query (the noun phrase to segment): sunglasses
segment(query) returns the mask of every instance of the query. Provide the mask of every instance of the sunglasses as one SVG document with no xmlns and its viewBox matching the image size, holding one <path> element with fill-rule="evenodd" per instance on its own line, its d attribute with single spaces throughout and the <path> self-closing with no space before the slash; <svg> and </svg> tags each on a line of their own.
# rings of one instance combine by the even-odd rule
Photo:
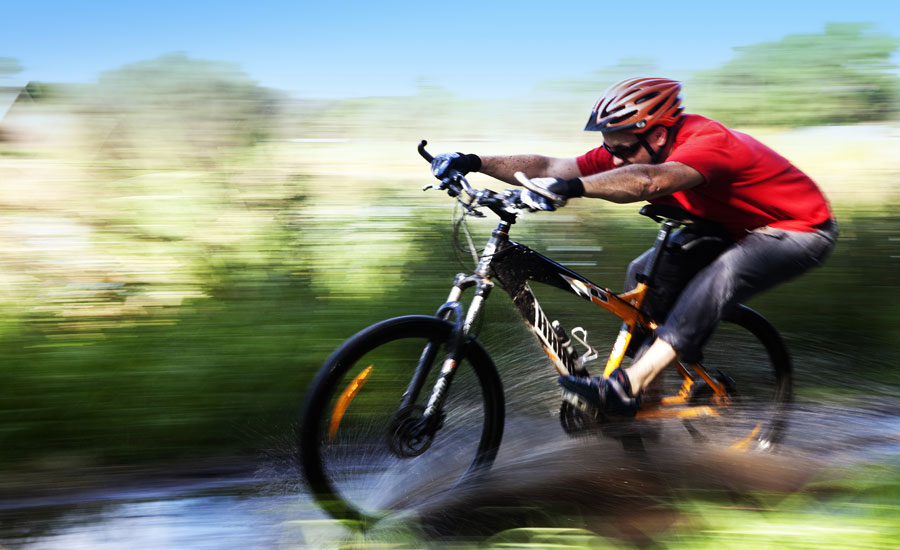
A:
<svg viewBox="0 0 900 550">
<path fill-rule="evenodd" d="M 643 139 L 639 137 L 638 141 L 630 145 L 619 145 L 612 147 L 605 143 L 601 146 L 610 154 L 623 160 L 626 160 L 637 153 L 643 145 Z"/>
</svg>

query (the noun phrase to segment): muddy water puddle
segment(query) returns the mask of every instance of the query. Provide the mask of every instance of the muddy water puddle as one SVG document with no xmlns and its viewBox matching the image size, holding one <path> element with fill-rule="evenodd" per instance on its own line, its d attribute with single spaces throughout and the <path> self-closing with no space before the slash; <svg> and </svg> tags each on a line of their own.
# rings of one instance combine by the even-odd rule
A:
<svg viewBox="0 0 900 550">
<path fill-rule="evenodd" d="M 628 539 L 629 526 L 642 537 L 664 531 L 678 519 L 670 504 L 688 491 L 746 494 L 757 492 L 798 492 L 821 472 L 871 463 L 900 465 L 900 402 L 888 401 L 864 408 L 842 405 L 799 405 L 794 408 L 788 440 L 778 453 L 758 455 L 687 444 L 689 439 L 669 437 L 647 447 L 647 457 L 636 461 L 609 439 L 566 437 L 550 418 L 534 422 L 511 420 L 492 476 L 476 489 L 424 498 L 414 512 L 428 532 L 441 533 L 451 524 L 453 533 L 481 537 L 505 528 L 548 522 L 548 510 L 588 518 L 583 524 L 598 533 Z M 264 467 L 254 479 L 239 478 L 181 484 L 111 487 L 95 492 L 37 499 L 26 496 L 0 505 L 0 549 L 164 549 L 311 548 L 320 547 L 312 533 L 335 528 L 304 493 L 291 469 Z M 493 510 L 473 523 L 471 510 Z M 418 492 L 427 493 L 429 487 L 417 487 Z"/>
</svg>

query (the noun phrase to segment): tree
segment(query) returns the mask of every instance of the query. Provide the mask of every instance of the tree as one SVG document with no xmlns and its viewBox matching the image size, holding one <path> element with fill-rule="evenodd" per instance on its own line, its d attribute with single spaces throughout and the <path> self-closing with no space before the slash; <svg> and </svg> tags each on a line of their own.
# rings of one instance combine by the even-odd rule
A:
<svg viewBox="0 0 900 550">
<path fill-rule="evenodd" d="M 181 159 L 211 161 L 220 149 L 251 144 L 266 132 L 275 101 L 271 92 L 259 86 L 237 67 L 228 63 L 188 58 L 184 53 L 175 53 L 132 64 L 102 74 L 99 79 L 95 107 L 115 120 L 115 140 L 125 149 L 145 151 L 149 148 L 157 152 L 176 152 Z"/>
<path fill-rule="evenodd" d="M 731 124 L 752 124 L 796 126 L 852 123 L 883 120 L 897 116 L 900 79 L 892 70 L 896 68 L 890 61 L 890 57 L 900 44 L 900 40 L 890 35 L 874 32 L 872 24 L 860 23 L 828 24 L 822 34 L 791 34 L 776 42 L 768 42 L 737 48 L 737 56 L 718 68 L 698 73 L 690 84 L 693 88 L 689 110 L 703 112 Z"/>
</svg>

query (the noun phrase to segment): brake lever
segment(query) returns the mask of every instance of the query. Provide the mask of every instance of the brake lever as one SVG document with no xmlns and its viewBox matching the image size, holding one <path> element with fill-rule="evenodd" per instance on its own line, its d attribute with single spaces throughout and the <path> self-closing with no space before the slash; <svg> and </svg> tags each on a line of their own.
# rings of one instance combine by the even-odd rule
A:
<svg viewBox="0 0 900 550">
<path fill-rule="evenodd" d="M 479 201 L 482 195 L 480 191 L 475 194 L 466 193 L 468 196 L 468 201 L 464 201 L 462 197 L 457 197 L 457 201 L 462 205 L 467 212 L 468 215 L 479 217 L 484 217 L 477 209 Z"/>
<path fill-rule="evenodd" d="M 434 183 L 423 186 L 422 191 L 427 191 L 432 189 L 441 191 L 446 190 L 451 197 L 457 197 L 459 194 L 458 184 L 454 185 L 456 182 L 451 178 L 444 178 L 439 185 Z"/>
<path fill-rule="evenodd" d="M 529 212 L 534 212 L 534 209 L 529 206 L 522 201 L 522 195 L 523 191 L 518 189 L 506 189 L 505 198 L 504 202 L 509 205 L 509 207 L 522 211 Z"/>
</svg>

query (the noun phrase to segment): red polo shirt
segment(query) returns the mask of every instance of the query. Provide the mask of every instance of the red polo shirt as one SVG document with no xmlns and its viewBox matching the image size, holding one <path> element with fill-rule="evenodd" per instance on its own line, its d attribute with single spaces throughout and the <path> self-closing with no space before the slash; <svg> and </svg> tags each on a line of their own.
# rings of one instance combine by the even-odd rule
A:
<svg viewBox="0 0 900 550">
<path fill-rule="evenodd" d="M 726 128 L 721 123 L 696 115 L 684 115 L 682 123 L 666 161 L 680 162 L 695 169 L 703 175 L 705 182 L 693 188 L 655 199 L 649 202 L 678 206 L 695 215 L 724 225 L 736 239 L 742 238 L 750 230 L 764 226 L 770 226 L 787 230 L 808 232 L 832 217 L 828 202 L 813 180 L 773 150 L 746 134 Z M 578 167 L 585 176 L 615 168 L 612 156 L 600 146 L 577 158 Z"/>
</svg>

